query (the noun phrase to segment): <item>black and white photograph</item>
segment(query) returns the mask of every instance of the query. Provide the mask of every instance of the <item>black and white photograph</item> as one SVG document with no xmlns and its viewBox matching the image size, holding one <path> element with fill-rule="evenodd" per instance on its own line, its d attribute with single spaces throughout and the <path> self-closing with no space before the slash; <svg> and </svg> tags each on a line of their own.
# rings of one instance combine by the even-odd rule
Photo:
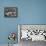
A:
<svg viewBox="0 0 46 46">
<path fill-rule="evenodd" d="M 17 17 L 17 7 L 5 7 L 4 10 L 4 16 L 7 17 Z"/>
</svg>

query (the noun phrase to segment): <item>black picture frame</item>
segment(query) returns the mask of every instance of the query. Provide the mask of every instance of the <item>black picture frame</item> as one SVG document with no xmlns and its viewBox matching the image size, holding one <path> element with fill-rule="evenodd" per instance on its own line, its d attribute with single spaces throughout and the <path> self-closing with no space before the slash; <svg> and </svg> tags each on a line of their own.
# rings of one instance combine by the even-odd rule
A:
<svg viewBox="0 0 46 46">
<path fill-rule="evenodd" d="M 18 8 L 16 7 L 5 7 L 4 10 L 4 16 L 7 17 L 17 17 L 18 15 Z"/>
</svg>

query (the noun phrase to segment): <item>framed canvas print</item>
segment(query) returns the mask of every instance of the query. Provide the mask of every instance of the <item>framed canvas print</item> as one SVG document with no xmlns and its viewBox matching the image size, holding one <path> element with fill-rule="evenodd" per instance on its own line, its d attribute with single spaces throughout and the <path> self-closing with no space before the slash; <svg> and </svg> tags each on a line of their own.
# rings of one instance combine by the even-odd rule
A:
<svg viewBox="0 0 46 46">
<path fill-rule="evenodd" d="M 4 16 L 7 17 L 17 17 L 17 7 L 5 7 L 4 10 Z"/>
<path fill-rule="evenodd" d="M 21 42 L 21 40 L 31 40 L 31 41 L 46 41 L 46 25 L 31 25 L 31 24 L 22 24 L 22 25 L 20 24 L 20 25 L 18 25 L 18 30 L 19 30 L 18 33 L 20 33 L 19 38 Z M 20 32 L 19 32 L 20 31 Z"/>
</svg>

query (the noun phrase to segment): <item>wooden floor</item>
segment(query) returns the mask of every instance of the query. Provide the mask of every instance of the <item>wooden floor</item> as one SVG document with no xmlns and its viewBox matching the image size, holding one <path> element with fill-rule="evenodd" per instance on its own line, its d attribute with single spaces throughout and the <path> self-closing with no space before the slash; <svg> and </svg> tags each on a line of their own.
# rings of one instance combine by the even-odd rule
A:
<svg viewBox="0 0 46 46">
<path fill-rule="evenodd" d="M 20 46 L 46 46 L 46 42 L 44 41 L 36 41 L 32 42 L 31 40 L 26 41 L 22 40 L 21 39 Z"/>
<path fill-rule="evenodd" d="M 26 40 L 21 40 L 19 44 L 15 44 L 14 46 L 46 46 L 46 42 L 42 41 L 38 41 L 32 42 L 31 40 L 25 41 Z M 0 46 L 8 46 L 8 44 L 0 44 Z M 10 46 L 11 46 L 11 45 L 10 44 Z"/>
</svg>

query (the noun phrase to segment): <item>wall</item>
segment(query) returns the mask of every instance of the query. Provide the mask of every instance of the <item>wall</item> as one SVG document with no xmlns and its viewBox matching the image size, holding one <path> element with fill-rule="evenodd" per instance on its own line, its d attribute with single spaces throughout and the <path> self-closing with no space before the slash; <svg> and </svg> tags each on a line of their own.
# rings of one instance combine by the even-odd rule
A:
<svg viewBox="0 0 46 46">
<path fill-rule="evenodd" d="M 9 33 L 10 32 L 18 32 L 17 27 L 18 24 L 46 24 L 46 0 L 0 0 L 0 44 L 5 44 L 6 43 L 7 45 L 8 41 L 7 37 Z M 13 7 L 17 7 L 18 9 L 18 17 L 16 18 L 5 18 L 4 15 L 4 7 L 8 7 L 6 6 L 10 7 L 9 6 Z M 17 40 L 16 41 L 17 43 Z"/>
</svg>

